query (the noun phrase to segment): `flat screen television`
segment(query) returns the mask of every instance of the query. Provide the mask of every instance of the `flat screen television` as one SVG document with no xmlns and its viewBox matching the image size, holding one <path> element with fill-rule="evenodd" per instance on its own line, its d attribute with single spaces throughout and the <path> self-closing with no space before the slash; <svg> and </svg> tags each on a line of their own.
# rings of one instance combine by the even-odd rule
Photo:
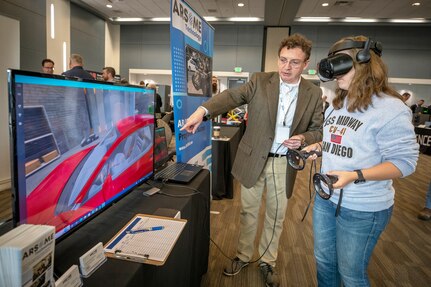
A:
<svg viewBox="0 0 431 287">
<path fill-rule="evenodd" d="M 18 225 L 26 223 L 52 225 L 56 227 L 56 238 L 60 240 L 135 187 L 153 175 L 154 119 L 154 106 L 155 90 L 138 86 L 122 85 L 93 81 L 67 79 L 61 76 L 44 74 L 17 70 L 8 70 L 11 153 L 12 189 L 14 197 L 14 224 Z"/>
</svg>

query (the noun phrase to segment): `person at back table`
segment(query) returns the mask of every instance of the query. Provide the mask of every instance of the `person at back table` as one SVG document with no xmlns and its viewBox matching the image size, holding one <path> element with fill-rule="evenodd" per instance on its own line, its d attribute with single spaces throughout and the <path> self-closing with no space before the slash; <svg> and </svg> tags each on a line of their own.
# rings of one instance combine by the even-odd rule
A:
<svg viewBox="0 0 431 287">
<path fill-rule="evenodd" d="M 322 110 L 322 92 L 320 88 L 301 77 L 302 71 L 308 66 L 312 46 L 310 41 L 300 34 L 295 34 L 281 41 L 278 53 L 278 72 L 254 73 L 249 82 L 239 87 L 228 89 L 208 100 L 191 115 L 182 129 L 194 134 L 204 117 L 214 117 L 244 104 L 248 104 L 248 125 L 240 143 L 231 173 L 241 182 L 241 196 L 240 233 L 236 257 L 224 270 L 225 276 L 235 276 L 252 260 L 258 223 L 258 216 L 264 191 L 266 186 L 266 207 L 264 225 L 258 248 L 259 256 L 259 264 L 266 286 L 280 286 L 280 280 L 275 268 L 278 252 L 279 241 L 282 231 L 288 200 L 291 196 L 297 172 L 287 164 L 286 155 L 288 149 L 296 149 L 306 142 L 313 143 L 321 140 Z"/>
<path fill-rule="evenodd" d="M 427 193 L 426 194 L 425 207 L 419 212 L 418 217 L 418 218 L 422 220 L 426 220 L 426 221 L 431 219 L 431 181 L 430 181 Z"/>
<path fill-rule="evenodd" d="M 422 105 L 424 104 L 424 100 L 422 99 L 420 99 L 417 103 L 410 106 L 410 107 L 412 111 L 412 113 L 416 113 L 421 112 Z"/>
<path fill-rule="evenodd" d="M 115 78 L 116 72 L 114 68 L 112 67 L 104 67 L 102 71 L 102 76 L 104 80 L 104 81 L 109 82 L 115 82 Z"/>
<path fill-rule="evenodd" d="M 406 92 L 404 92 L 401 96 L 403 102 L 405 103 L 410 99 L 411 95 L 410 93 Z"/>
<path fill-rule="evenodd" d="M 42 69 L 43 73 L 49 74 L 53 74 L 54 72 L 54 65 L 55 65 L 53 60 L 47 58 L 42 61 Z"/>
<path fill-rule="evenodd" d="M 94 80 L 90 73 L 83 69 L 83 58 L 78 54 L 73 54 L 70 56 L 69 65 L 69 70 L 62 73 L 62 75 L 69 77 L 75 77 L 79 78 L 86 79 Z"/>
<path fill-rule="evenodd" d="M 157 86 L 154 82 L 148 84 L 148 87 L 154 89 L 156 92 L 156 98 L 155 109 L 155 113 L 161 113 L 161 108 L 163 104 L 161 96 L 157 93 Z"/>
</svg>

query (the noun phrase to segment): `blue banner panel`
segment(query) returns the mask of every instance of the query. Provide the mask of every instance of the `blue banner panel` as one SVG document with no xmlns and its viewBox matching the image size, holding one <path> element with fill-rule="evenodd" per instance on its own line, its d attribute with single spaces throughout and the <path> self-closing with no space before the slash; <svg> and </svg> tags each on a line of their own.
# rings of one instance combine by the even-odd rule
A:
<svg viewBox="0 0 431 287">
<path fill-rule="evenodd" d="M 214 39 L 214 29 L 184 1 L 178 0 L 171 0 L 171 24 L 170 28 L 171 42 L 172 79 L 173 93 L 174 117 L 177 161 L 203 165 L 210 169 L 211 163 L 211 122 L 209 121 L 202 123 L 195 134 L 190 134 L 185 131 L 180 131 L 181 127 L 185 124 L 187 118 L 204 102 L 212 95 L 211 88 L 212 66 Z"/>
</svg>

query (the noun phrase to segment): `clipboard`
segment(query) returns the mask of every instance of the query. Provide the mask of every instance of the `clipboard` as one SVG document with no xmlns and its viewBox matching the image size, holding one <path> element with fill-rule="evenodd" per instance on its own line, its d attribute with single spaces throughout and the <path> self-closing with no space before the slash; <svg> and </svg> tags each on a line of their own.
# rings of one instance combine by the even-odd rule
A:
<svg viewBox="0 0 431 287">
<path fill-rule="evenodd" d="M 104 246 L 104 250 L 107 257 L 142 263 L 160 266 L 164 265 L 168 257 L 188 220 L 143 214 L 137 214 Z"/>
</svg>

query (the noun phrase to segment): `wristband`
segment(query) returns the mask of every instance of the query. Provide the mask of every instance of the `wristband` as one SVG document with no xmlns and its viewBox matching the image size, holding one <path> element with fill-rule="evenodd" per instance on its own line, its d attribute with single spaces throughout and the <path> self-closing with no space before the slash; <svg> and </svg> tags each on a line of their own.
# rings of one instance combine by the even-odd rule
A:
<svg viewBox="0 0 431 287">
<path fill-rule="evenodd" d="M 362 183 L 366 182 L 366 181 L 361 170 L 354 170 L 357 174 L 358 175 L 358 179 L 353 182 L 356 184 Z"/>
</svg>

